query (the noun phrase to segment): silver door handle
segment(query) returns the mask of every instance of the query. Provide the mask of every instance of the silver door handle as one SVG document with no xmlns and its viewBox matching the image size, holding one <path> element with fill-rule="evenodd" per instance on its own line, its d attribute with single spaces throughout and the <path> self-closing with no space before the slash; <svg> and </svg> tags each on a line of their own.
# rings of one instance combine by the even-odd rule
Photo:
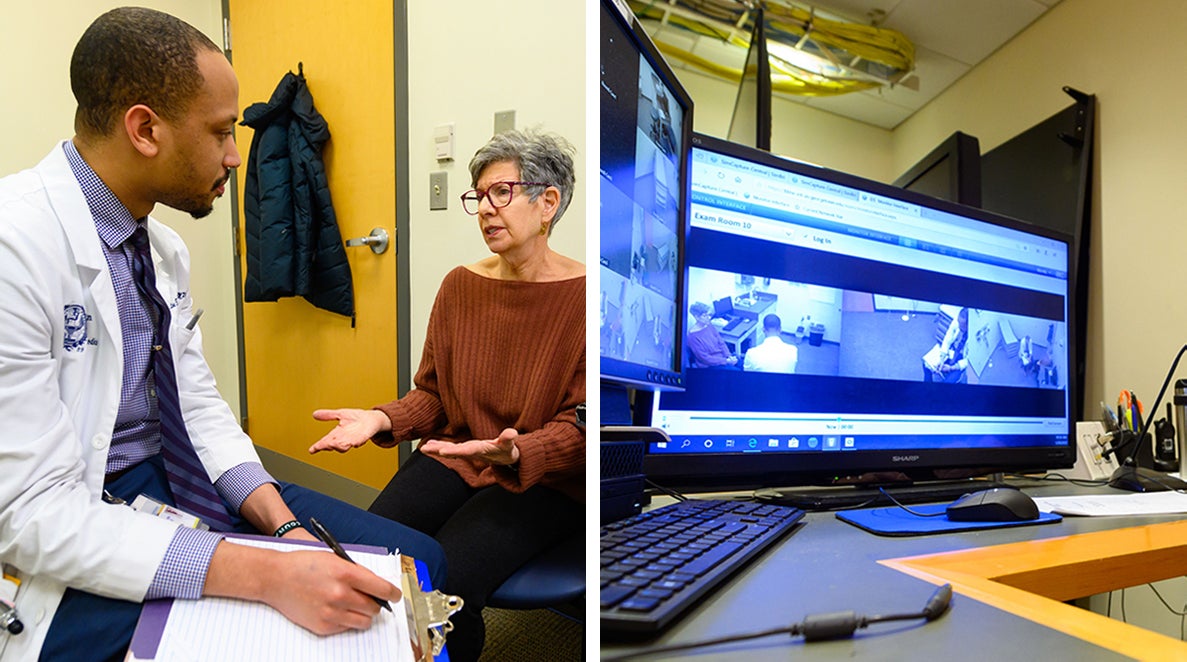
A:
<svg viewBox="0 0 1187 662">
<path fill-rule="evenodd" d="M 353 247 L 365 245 L 369 246 L 374 254 L 382 254 L 387 250 L 389 243 L 389 237 L 387 231 L 382 228 L 374 228 L 368 236 L 349 239 L 344 243 L 348 247 Z"/>
</svg>

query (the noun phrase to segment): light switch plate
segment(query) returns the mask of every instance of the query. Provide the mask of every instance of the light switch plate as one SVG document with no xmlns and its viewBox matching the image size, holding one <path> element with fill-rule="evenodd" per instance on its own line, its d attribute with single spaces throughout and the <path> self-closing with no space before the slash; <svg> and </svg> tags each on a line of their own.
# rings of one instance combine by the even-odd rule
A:
<svg viewBox="0 0 1187 662">
<path fill-rule="evenodd" d="M 494 134 L 498 134 L 515 129 L 515 110 L 507 110 L 494 113 Z"/>
<path fill-rule="evenodd" d="M 430 173 L 430 210 L 444 210 L 448 208 L 447 196 L 448 194 L 448 183 L 447 172 L 443 171 L 439 171 Z"/>
<path fill-rule="evenodd" d="M 434 126 L 434 140 L 435 156 L 438 161 L 451 161 L 454 157 L 454 125 L 451 123 Z"/>
</svg>

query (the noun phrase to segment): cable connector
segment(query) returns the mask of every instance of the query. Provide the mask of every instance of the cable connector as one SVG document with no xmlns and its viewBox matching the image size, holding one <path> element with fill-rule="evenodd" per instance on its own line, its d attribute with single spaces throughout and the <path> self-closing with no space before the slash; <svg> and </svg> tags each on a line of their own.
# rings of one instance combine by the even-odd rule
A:
<svg viewBox="0 0 1187 662">
<path fill-rule="evenodd" d="M 856 630 L 866 625 L 865 619 L 859 616 L 853 611 L 842 611 L 807 616 L 801 624 L 793 626 L 793 630 L 801 630 L 792 634 L 802 634 L 806 642 L 845 638 L 852 636 Z"/>
</svg>

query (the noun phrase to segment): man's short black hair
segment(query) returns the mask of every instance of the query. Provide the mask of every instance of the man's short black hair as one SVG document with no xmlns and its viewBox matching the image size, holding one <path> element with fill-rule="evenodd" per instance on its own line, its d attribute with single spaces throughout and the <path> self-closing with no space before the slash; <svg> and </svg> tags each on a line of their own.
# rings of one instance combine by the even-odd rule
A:
<svg viewBox="0 0 1187 662">
<path fill-rule="evenodd" d="M 781 320 L 776 314 L 767 314 L 763 320 L 763 326 L 764 330 L 775 330 L 781 332 Z"/>
<path fill-rule="evenodd" d="M 78 104 L 75 120 L 75 131 L 81 134 L 108 136 L 113 132 L 127 109 L 136 104 L 144 104 L 166 120 L 177 120 L 183 116 L 204 82 L 195 60 L 201 49 L 221 52 L 217 45 L 196 28 L 170 15 L 147 8 L 124 7 L 112 10 L 98 17 L 84 32 L 73 53 L 70 66 L 71 87 Z"/>
</svg>

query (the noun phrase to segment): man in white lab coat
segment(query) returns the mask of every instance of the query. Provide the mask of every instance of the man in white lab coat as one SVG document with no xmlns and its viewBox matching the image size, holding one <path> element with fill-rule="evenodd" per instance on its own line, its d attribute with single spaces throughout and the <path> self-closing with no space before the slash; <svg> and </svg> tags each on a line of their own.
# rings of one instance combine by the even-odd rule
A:
<svg viewBox="0 0 1187 662">
<path fill-rule="evenodd" d="M 208 214 L 240 159 L 232 133 L 238 114 L 238 84 L 229 63 L 215 44 L 191 26 L 158 11 L 126 7 L 103 14 L 82 36 L 71 63 L 71 86 L 79 103 L 74 138 L 55 147 L 38 167 L 0 179 L 0 452 L 0 560 L 5 574 L 20 580 L 14 603 L 26 628 L 19 634 L 0 633 L 0 659 L 122 659 L 143 600 L 156 597 L 196 598 L 213 595 L 263 602 L 319 635 L 369 627 L 378 607 L 373 597 L 399 600 L 399 588 L 367 570 L 322 551 L 275 552 L 226 542 L 220 533 L 195 529 L 118 504 L 141 493 L 174 504 L 162 450 L 163 405 L 157 387 L 166 383 L 153 353 L 162 349 L 159 331 L 166 322 L 180 410 L 191 448 L 226 511 L 219 529 L 313 540 L 302 524 L 313 514 L 344 541 L 397 547 L 425 560 L 439 582 L 444 562 L 438 545 L 428 537 L 306 489 L 272 480 L 217 390 L 204 357 L 189 288 L 189 253 L 176 233 L 148 216 L 158 202 L 201 217 Z M 130 243 L 146 229 L 160 302 L 135 284 L 145 270 Z"/>
<path fill-rule="evenodd" d="M 758 345 L 750 349 L 746 353 L 744 361 L 744 370 L 770 372 L 795 373 L 798 360 L 798 349 L 793 345 L 786 343 L 782 338 L 781 320 L 776 314 L 768 314 L 763 319 L 764 340 Z"/>
</svg>

